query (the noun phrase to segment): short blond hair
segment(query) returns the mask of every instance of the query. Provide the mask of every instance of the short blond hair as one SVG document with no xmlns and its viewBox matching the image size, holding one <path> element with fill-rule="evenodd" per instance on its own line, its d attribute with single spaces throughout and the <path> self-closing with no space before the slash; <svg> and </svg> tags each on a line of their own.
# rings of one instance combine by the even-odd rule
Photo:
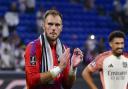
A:
<svg viewBox="0 0 128 89">
<path fill-rule="evenodd" d="M 58 11 L 54 9 L 49 9 L 51 10 L 47 10 L 44 15 L 43 18 L 44 22 L 48 15 L 58 16 L 56 15 L 60 16 L 60 17 L 62 21 L 62 14 Z"/>
</svg>

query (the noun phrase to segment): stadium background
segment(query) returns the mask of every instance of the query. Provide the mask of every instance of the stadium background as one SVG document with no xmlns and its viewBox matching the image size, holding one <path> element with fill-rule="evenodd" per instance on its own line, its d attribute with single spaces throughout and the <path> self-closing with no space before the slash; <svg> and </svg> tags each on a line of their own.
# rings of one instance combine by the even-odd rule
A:
<svg viewBox="0 0 128 89">
<path fill-rule="evenodd" d="M 40 32 L 40 28 L 37 24 L 37 19 L 40 23 L 41 16 L 36 14 L 41 10 L 43 12 L 51 8 L 53 8 L 59 10 L 63 15 L 63 31 L 61 35 L 61 40 L 62 38 L 63 43 L 67 44 L 73 51 L 73 48 L 77 47 L 81 48 L 84 52 L 85 43 L 89 36 L 91 35 L 95 36 L 93 38 L 99 43 L 100 39 L 103 38 L 104 40 L 104 44 L 105 48 L 104 51 L 109 50 L 108 41 L 108 36 L 111 31 L 117 30 L 121 30 L 125 32 L 126 34 L 125 51 L 127 51 L 128 49 L 128 41 L 127 28 L 126 28 L 128 23 L 123 23 L 123 26 L 122 23 L 118 20 L 118 17 L 114 17 L 115 13 L 116 13 L 114 9 L 116 4 L 119 0 L 27 0 L 29 3 L 35 1 L 34 7 L 31 8 L 23 6 L 26 4 L 24 4 L 25 0 L 4 0 L 0 0 L 0 25 L 3 26 L 1 24 L 2 20 L 5 25 L 6 21 L 4 21 L 6 16 L 6 13 L 10 11 L 11 7 L 10 7 L 12 3 L 16 3 L 16 12 L 18 15 L 19 22 L 13 27 L 15 27 L 14 31 L 9 31 L 9 35 L 4 34 L 4 31 L 2 34 L 2 28 L 0 28 L 0 49 L 1 51 L 2 47 L 1 45 L 4 38 L 9 39 L 8 43 L 12 45 L 12 42 L 15 42 L 14 46 L 17 46 L 13 48 L 17 51 L 19 46 L 24 50 L 25 46 L 31 41 L 38 37 Z M 24 65 L 24 58 L 22 62 L 23 63 L 13 63 L 14 65 L 10 67 L 11 68 L 5 66 L 0 66 L 0 89 L 10 89 L 10 87 L 14 87 L 11 89 L 23 89 L 25 84 Z M 80 63 L 82 64 L 78 67 L 77 76 L 77 80 L 74 85 L 72 89 L 88 89 L 88 88 L 85 83 L 81 77 L 81 72 L 86 65 L 83 64 L 85 63 Z M 121 9 L 121 13 L 124 11 L 123 8 L 124 5 L 128 6 L 126 3 L 127 0 L 120 0 Z M 94 74 L 95 81 L 100 88 L 100 84 L 99 77 L 96 72 L 96 74 Z M 0 64 L 2 65 L 1 58 L 2 54 L 0 54 Z M 8 30 L 10 30 L 8 22 L 7 24 Z M 126 17 L 126 21 L 127 19 L 128 16 L 120 15 Z M 17 44 L 17 40 L 18 38 L 18 42 Z M 14 60 L 15 61 L 19 59 Z M 17 39 L 14 38 L 16 37 Z"/>
</svg>

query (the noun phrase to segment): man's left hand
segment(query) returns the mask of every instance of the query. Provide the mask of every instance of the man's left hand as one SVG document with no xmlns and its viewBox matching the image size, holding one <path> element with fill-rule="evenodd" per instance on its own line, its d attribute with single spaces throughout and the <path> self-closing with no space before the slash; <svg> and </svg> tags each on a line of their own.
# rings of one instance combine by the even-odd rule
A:
<svg viewBox="0 0 128 89">
<path fill-rule="evenodd" d="M 79 48 L 75 48 L 73 54 L 71 58 L 71 64 L 73 68 L 76 68 L 80 63 L 83 59 L 83 53 L 82 52 Z"/>
</svg>

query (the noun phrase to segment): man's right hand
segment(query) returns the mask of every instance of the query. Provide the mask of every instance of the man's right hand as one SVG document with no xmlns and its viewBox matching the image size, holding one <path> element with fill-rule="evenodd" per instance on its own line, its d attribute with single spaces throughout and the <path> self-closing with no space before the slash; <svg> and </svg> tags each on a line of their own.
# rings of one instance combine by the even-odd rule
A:
<svg viewBox="0 0 128 89">
<path fill-rule="evenodd" d="M 59 58 L 60 61 L 59 66 L 62 71 L 67 65 L 69 62 L 71 53 L 70 55 L 70 48 L 67 48 L 63 54 L 59 57 Z"/>
</svg>

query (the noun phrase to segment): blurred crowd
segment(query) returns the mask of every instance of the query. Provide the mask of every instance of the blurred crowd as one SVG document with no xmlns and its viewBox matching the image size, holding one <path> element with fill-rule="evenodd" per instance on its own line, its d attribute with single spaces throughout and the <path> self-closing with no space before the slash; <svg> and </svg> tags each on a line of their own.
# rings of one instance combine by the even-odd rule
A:
<svg viewBox="0 0 128 89">
<path fill-rule="evenodd" d="M 17 32 L 17 28 L 20 22 L 20 20 L 19 15 L 25 13 L 34 13 L 35 6 L 36 2 L 35 0 L 16 0 L 18 1 L 13 0 L 11 4 L 10 5 L 9 7 L 8 5 L 8 11 L 3 15 L 5 16 L 0 16 L 0 70 L 7 70 L 20 71 L 24 71 L 25 62 L 24 61 L 24 57 L 25 45 L 22 41 Z M 42 33 L 43 31 L 41 26 L 42 24 L 43 13 L 43 9 L 42 8 L 36 12 L 36 22 L 38 33 Z"/>
<path fill-rule="evenodd" d="M 19 15 L 20 11 L 21 13 L 26 10 L 25 9 L 26 7 L 29 11 L 32 10 L 33 4 L 32 6 L 33 2 L 31 2 L 36 0 L 19 0 L 18 4 L 19 3 L 20 5 L 18 9 L 17 6 L 17 2 L 12 2 L 10 6 L 8 11 L 4 14 L 6 15 L 0 17 L 0 70 L 9 70 L 20 71 L 24 71 L 24 53 L 25 47 L 24 43 L 23 43 L 18 35 L 16 30 L 19 23 L 20 23 Z M 25 5 L 27 6 L 24 7 L 24 6 Z M 24 2 L 24 4 L 23 6 L 23 4 Z"/>
<path fill-rule="evenodd" d="M 100 16 L 101 15 L 110 15 L 114 21 L 115 21 L 120 24 L 120 28 L 118 29 L 121 29 L 124 33 L 128 33 L 128 28 L 127 30 L 128 26 L 128 0 L 125 0 L 125 3 L 123 4 L 122 5 L 121 0 L 113 0 L 112 6 L 113 10 L 109 12 L 105 12 L 105 9 L 102 3 L 98 5 L 95 4 L 96 0 L 71 0 L 71 2 L 76 3 L 82 4 L 84 6 L 85 10 L 88 10 L 97 9 L 97 10 Z"/>
<path fill-rule="evenodd" d="M 96 37 L 94 36 L 96 35 L 91 34 L 93 35 L 89 35 L 87 39 L 86 38 L 83 50 L 84 55 L 83 62 L 84 66 L 88 65 L 91 61 L 93 61 L 96 56 L 101 53 L 105 51 L 106 50 L 105 47 L 104 38 L 103 37 L 99 38 L 99 39 L 98 41 Z"/>
<path fill-rule="evenodd" d="M 110 15 L 112 16 L 113 20 L 118 22 L 120 24 L 121 28 L 121 30 L 125 32 L 126 33 L 128 33 L 128 28 L 127 30 L 128 26 L 128 0 L 126 0 L 125 4 L 123 6 L 120 1 L 121 0 L 114 0 L 113 4 L 114 8 L 112 13 Z"/>
</svg>

